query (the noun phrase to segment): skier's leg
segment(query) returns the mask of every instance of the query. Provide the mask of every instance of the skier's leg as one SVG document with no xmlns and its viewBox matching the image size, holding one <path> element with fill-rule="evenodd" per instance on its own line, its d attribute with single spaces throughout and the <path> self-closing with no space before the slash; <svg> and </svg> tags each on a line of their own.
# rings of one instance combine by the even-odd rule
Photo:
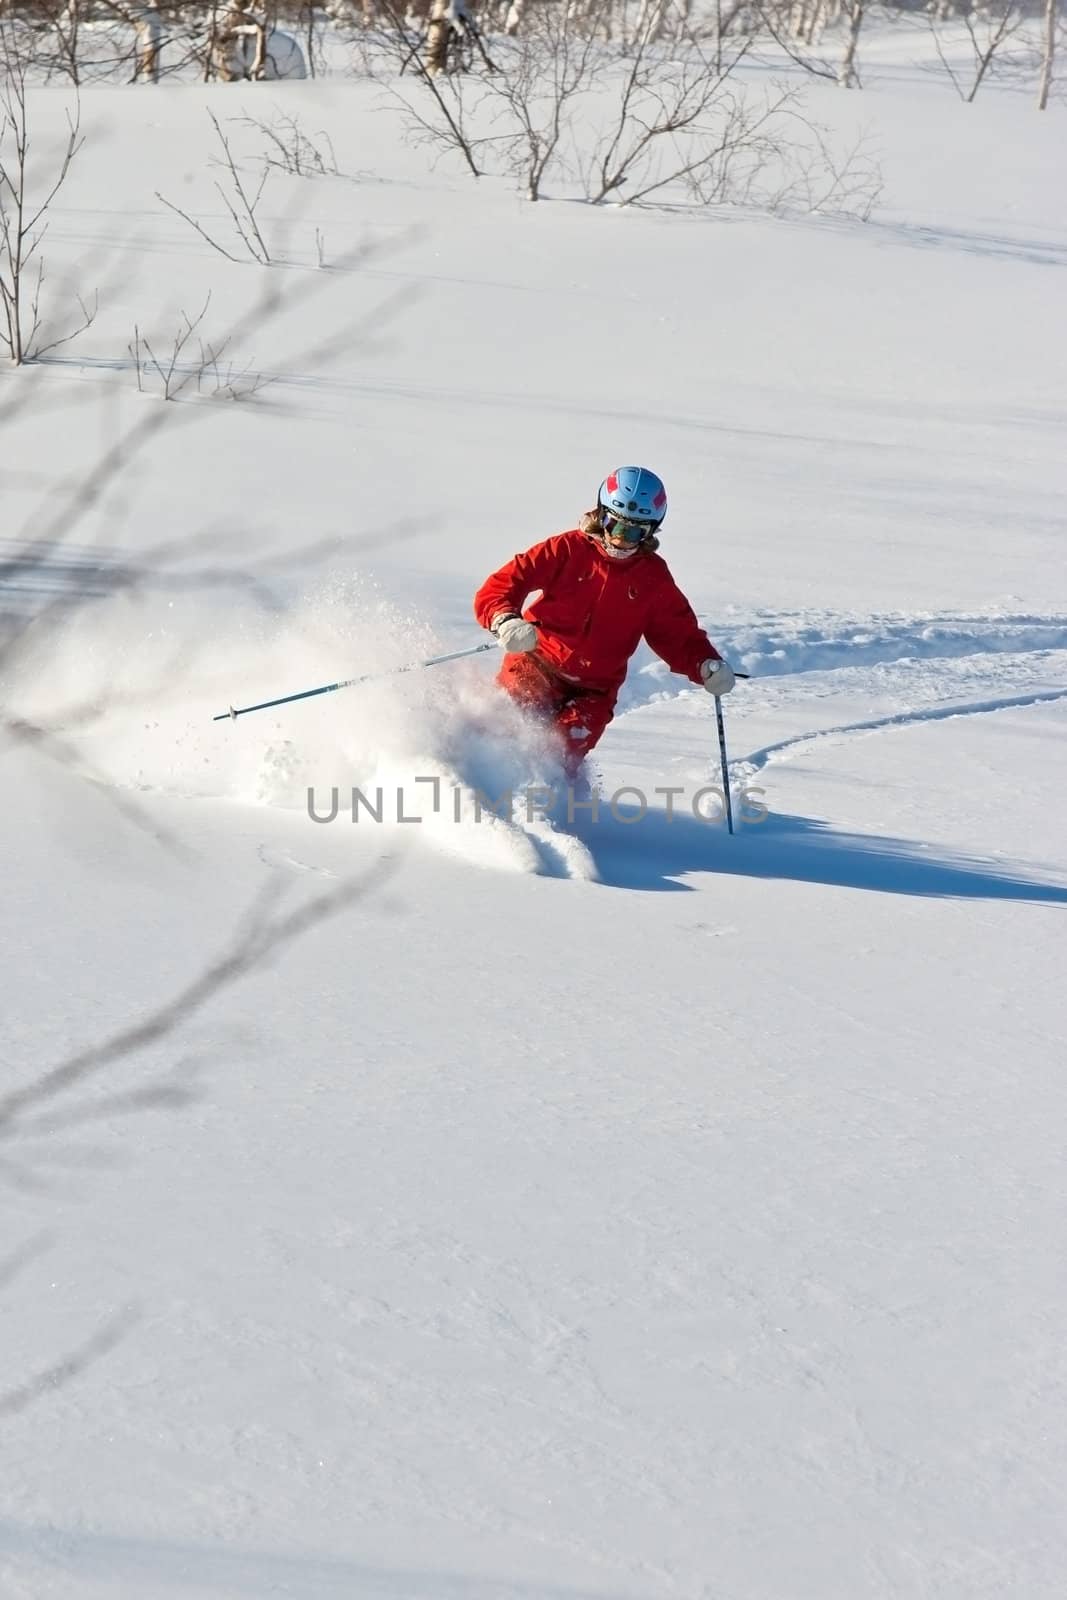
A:
<svg viewBox="0 0 1067 1600">
<path fill-rule="evenodd" d="M 550 719 L 559 709 L 563 693 L 541 666 L 526 652 L 506 655 L 496 681 L 520 706 Z"/>
<path fill-rule="evenodd" d="M 561 737 L 564 769 L 571 780 L 576 776 L 586 755 L 596 746 L 613 717 L 614 697 L 609 695 L 580 694 L 571 696 L 558 712 L 554 720 Z"/>
<path fill-rule="evenodd" d="M 613 717 L 615 695 L 575 692 L 573 686 L 549 674 L 536 658 L 525 652 L 507 655 L 496 680 L 519 705 L 552 725 L 558 737 L 561 761 L 569 779 L 575 777 L 585 757 L 595 746 Z"/>
</svg>

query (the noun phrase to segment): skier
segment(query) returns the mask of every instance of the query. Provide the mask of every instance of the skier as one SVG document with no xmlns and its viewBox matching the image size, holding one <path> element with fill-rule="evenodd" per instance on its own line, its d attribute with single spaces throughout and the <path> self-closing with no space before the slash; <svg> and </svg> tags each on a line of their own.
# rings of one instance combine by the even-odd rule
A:
<svg viewBox="0 0 1067 1600">
<path fill-rule="evenodd" d="M 717 696 L 730 692 L 736 675 L 708 639 L 658 551 L 657 531 L 667 512 L 666 490 L 658 476 L 645 467 L 625 466 L 610 474 L 601 485 L 596 508 L 582 515 L 576 528 L 549 538 L 514 557 L 485 581 L 475 596 L 474 609 L 479 624 L 493 633 L 506 653 L 497 681 L 513 699 L 553 724 L 561 740 L 564 769 L 571 780 L 610 722 L 629 660 L 643 637 L 668 666 Z M 540 591 L 522 612 L 523 602 L 536 591 Z"/>
</svg>

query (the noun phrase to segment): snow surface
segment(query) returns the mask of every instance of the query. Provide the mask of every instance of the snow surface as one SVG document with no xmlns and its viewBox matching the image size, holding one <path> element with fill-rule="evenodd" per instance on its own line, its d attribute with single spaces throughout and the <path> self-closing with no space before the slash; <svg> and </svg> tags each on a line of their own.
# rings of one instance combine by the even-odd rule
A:
<svg viewBox="0 0 1067 1600">
<path fill-rule="evenodd" d="M 932 73 L 894 70 L 887 45 L 861 96 L 812 88 L 822 120 L 876 141 L 887 192 L 871 223 L 528 204 L 407 144 L 367 83 L 86 91 L 87 143 L 51 216 L 50 288 L 102 289 L 95 327 L 41 365 L 0 374 L 4 498 L 6 1043 L 0 1105 L 0 1594 L 4 1600 L 342 1600 L 1052 1600 L 1067 1571 L 1064 966 L 1067 649 L 1063 117 L 993 87 L 964 107 Z M 607 468 L 629 458 L 654 464 L 672 493 L 663 551 L 723 652 L 753 675 L 725 704 L 735 784 L 757 786 L 770 816 L 727 832 L 691 815 L 690 796 L 718 778 L 710 702 L 642 652 L 596 761 L 602 796 L 640 789 L 573 828 L 473 816 L 473 795 L 554 778 L 548 753 L 493 691 L 487 656 L 230 722 L 211 716 L 239 704 L 477 644 L 472 589 L 512 551 L 574 522 Z M 283 100 L 331 136 L 345 178 L 272 180 L 264 210 L 278 268 L 227 262 L 154 198 L 156 191 L 222 227 L 205 106 L 232 117 Z M 157 346 L 210 293 L 205 339 L 242 324 L 231 358 L 277 380 L 247 405 L 137 391 L 133 325 Z M 355 886 L 334 912 L 199 1003 L 196 983 L 249 925 Z M 178 1024 L 66 1084 L 45 1074 L 144 1023 L 186 993 Z M 404 793 L 413 825 L 345 816 L 351 787 Z M 89 498 L 76 486 L 120 439 L 123 465 Z M 33 95 L 44 135 L 63 126 L 63 92 Z M 343 802 L 335 823 L 308 820 L 307 787 Z"/>
</svg>

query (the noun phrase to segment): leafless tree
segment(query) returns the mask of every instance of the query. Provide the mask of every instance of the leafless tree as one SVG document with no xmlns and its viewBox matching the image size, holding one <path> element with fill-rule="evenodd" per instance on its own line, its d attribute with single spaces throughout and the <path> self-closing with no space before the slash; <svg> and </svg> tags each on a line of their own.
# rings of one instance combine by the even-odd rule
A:
<svg viewBox="0 0 1067 1600">
<path fill-rule="evenodd" d="M 161 71 L 161 57 L 164 39 L 164 34 L 159 7 L 159 0 L 144 0 L 132 11 L 130 19 L 137 43 L 134 79 L 158 84 Z"/>
<path fill-rule="evenodd" d="M 810 75 L 833 82 L 838 82 L 839 68 L 824 56 L 814 54 L 812 47 L 820 38 L 825 15 L 822 5 L 784 5 L 772 0 L 757 0 L 752 16 L 757 26 L 752 30 L 753 44 L 761 33 L 765 33 L 787 56 L 791 61 Z"/>
<path fill-rule="evenodd" d="M 444 148 L 455 148 L 478 149 L 480 165 L 515 176 L 531 201 L 544 197 L 547 176 L 580 181 L 591 203 L 639 204 L 680 189 L 698 204 L 737 203 L 771 209 L 824 210 L 867 217 L 881 187 L 877 165 L 862 148 L 835 155 L 825 134 L 801 114 L 798 90 L 743 86 L 736 71 L 753 48 L 754 36 L 748 27 L 727 36 L 721 22 L 699 36 L 685 33 L 679 13 L 671 12 L 672 43 L 656 42 L 666 24 L 662 11 L 645 7 L 646 32 L 630 36 L 625 45 L 603 46 L 601 15 L 614 15 L 614 0 L 601 0 L 602 11 L 549 2 L 523 16 L 521 31 L 493 42 L 493 72 L 472 66 L 459 88 L 450 77 L 425 76 L 433 94 L 448 93 L 455 110 L 448 121 L 428 115 L 415 98 L 398 96 L 421 136 Z M 407 38 L 405 59 L 423 76 L 416 43 Z M 467 114 L 477 117 L 478 139 L 468 132 Z"/>
<path fill-rule="evenodd" d="M 1052 84 L 1057 34 L 1057 25 L 1059 10 L 1059 0 L 1044 0 L 1042 61 L 1038 95 L 1038 109 L 1044 111 L 1047 107 Z"/>
<path fill-rule="evenodd" d="M 47 81 L 54 76 L 66 77 L 76 86 L 91 79 L 126 77 L 132 81 L 158 82 L 164 71 L 179 71 L 195 56 L 195 35 L 202 22 L 198 17 L 196 27 L 171 0 L 31 0 L 10 9 L 10 26 L 18 32 L 20 54 L 24 62 Z M 166 70 L 163 64 L 164 46 L 177 46 L 169 51 Z"/>
<path fill-rule="evenodd" d="M 610 198 L 631 204 L 680 179 L 694 177 L 702 167 L 710 169 L 722 145 L 715 119 L 717 102 L 727 102 L 726 87 L 733 71 L 747 53 L 750 41 L 743 41 L 721 71 L 716 72 L 713 60 L 693 41 L 685 51 L 664 58 L 647 38 L 638 41 L 624 67 L 623 83 L 611 115 L 610 130 L 597 144 L 587 171 L 587 197 L 595 204 Z"/>
<path fill-rule="evenodd" d="M 303 49 L 309 77 L 315 78 L 324 67 L 321 37 L 322 28 L 320 7 L 311 0 L 301 0 L 296 17 L 296 25 L 303 40 Z"/>
<path fill-rule="evenodd" d="M 400 108 L 415 138 L 439 149 L 451 150 L 459 154 L 471 175 L 481 177 L 480 150 L 487 143 L 470 132 L 466 94 L 462 79 L 454 74 L 431 71 L 423 57 L 423 36 L 411 28 L 393 0 L 377 0 L 390 27 L 379 47 L 365 49 L 364 61 L 369 74 L 380 82 Z M 402 77 L 410 70 L 417 86 L 412 94 L 403 94 L 394 79 Z"/>
<path fill-rule="evenodd" d="M 845 0 L 844 10 L 847 18 L 847 30 L 844 50 L 839 68 L 837 81 L 841 87 L 851 88 L 860 86 L 856 61 L 859 39 L 866 11 L 866 0 Z"/>
<path fill-rule="evenodd" d="M 424 63 L 427 74 L 434 75 L 447 70 L 452 31 L 451 11 L 452 7 L 451 0 L 431 0 L 429 17 L 425 35 Z"/>
<path fill-rule="evenodd" d="M 940 61 L 960 98 L 966 103 L 972 103 L 1003 45 L 1026 27 L 1028 19 L 1025 9 L 1017 0 L 989 0 L 980 10 L 967 6 L 959 20 L 967 34 L 972 52 L 972 72 L 969 84 L 963 82 L 943 49 L 941 21 L 932 13 L 927 19 Z"/>
<path fill-rule="evenodd" d="M 547 6 L 534 13 L 521 32 L 495 52 L 500 71 L 486 82 L 487 97 L 496 114 L 497 154 L 505 169 L 519 179 L 530 202 L 539 200 L 547 172 L 559 156 L 561 143 L 569 136 L 572 103 L 590 89 L 598 51 L 586 18 L 579 27 L 567 6 Z"/>
<path fill-rule="evenodd" d="M 67 135 L 51 173 L 38 194 L 31 193 L 28 159 L 31 142 L 25 66 L 19 57 L 5 48 L 9 36 L 0 22 L 0 60 L 5 76 L 0 88 L 0 307 L 4 316 L 0 328 L 0 343 L 16 366 L 39 357 L 78 336 L 93 322 L 97 308 L 77 297 L 82 319 L 71 330 L 53 336 L 44 331 L 41 297 L 45 279 L 45 265 L 41 247 L 47 228 L 47 212 L 67 177 L 81 144 L 79 106 L 67 114 Z"/>
<path fill-rule="evenodd" d="M 295 38 L 279 29 L 261 12 L 253 9 L 256 0 L 230 0 L 227 8 L 218 13 L 213 5 L 204 75 L 227 81 L 297 78 L 306 77 L 306 65 L 303 54 Z"/>
<path fill-rule="evenodd" d="M 49 7 L 54 35 L 53 46 L 54 58 L 60 70 L 66 74 L 75 86 L 80 84 L 79 49 L 81 38 L 82 0 L 61 0 L 61 3 Z"/>
</svg>

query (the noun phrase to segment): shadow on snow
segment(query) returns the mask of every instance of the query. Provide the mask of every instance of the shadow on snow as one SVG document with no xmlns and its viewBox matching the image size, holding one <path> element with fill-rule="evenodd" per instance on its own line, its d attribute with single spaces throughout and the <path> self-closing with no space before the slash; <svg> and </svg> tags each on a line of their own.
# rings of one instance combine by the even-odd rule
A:
<svg viewBox="0 0 1067 1600">
<path fill-rule="evenodd" d="M 1067 884 L 1035 878 L 1026 868 L 1010 862 L 955 854 L 922 842 L 836 830 L 827 822 L 786 814 L 770 814 L 762 824 L 739 824 L 733 837 L 719 824 L 701 822 L 681 812 L 671 818 L 662 810 L 628 814 L 620 804 L 617 817 L 603 809 L 597 821 L 586 820 L 580 830 L 604 885 L 644 890 L 675 890 L 693 887 L 677 880 L 689 874 L 704 873 L 823 884 L 886 893 L 945 899 L 1000 900 L 1067 906 Z"/>
<path fill-rule="evenodd" d="M 414 1595 L 429 1600 L 618 1600 L 617 1591 L 593 1591 L 518 1579 L 481 1577 L 428 1568 L 421 1571 L 372 1567 L 340 1556 L 252 1551 L 221 1543 L 211 1545 L 158 1538 L 29 1526 L 3 1520 L 0 1524 L 0 1571 L 6 1560 L 22 1560 L 75 1575 L 81 1582 L 115 1584 L 128 1593 L 127 1584 L 136 1583 L 144 1596 L 176 1593 L 189 1597 L 223 1594 L 261 1600 L 268 1595 L 287 1595 L 306 1600 L 407 1600 Z"/>
</svg>

